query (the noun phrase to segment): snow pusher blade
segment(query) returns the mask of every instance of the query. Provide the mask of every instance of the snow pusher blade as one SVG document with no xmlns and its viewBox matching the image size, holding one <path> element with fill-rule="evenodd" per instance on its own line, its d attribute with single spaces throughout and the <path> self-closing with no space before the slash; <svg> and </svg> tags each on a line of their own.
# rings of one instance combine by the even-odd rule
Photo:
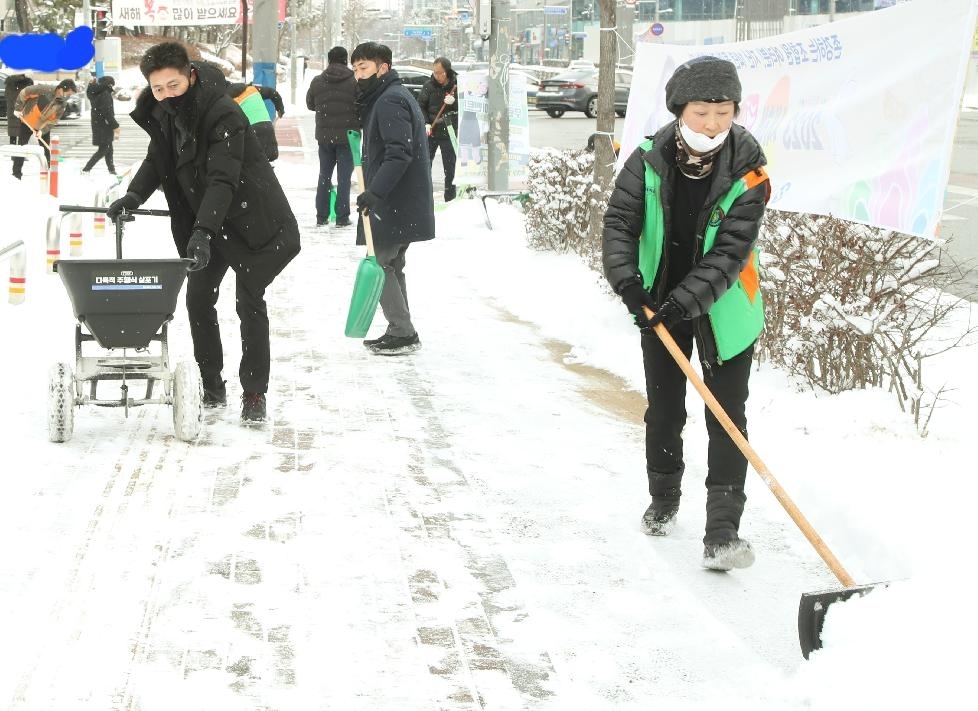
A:
<svg viewBox="0 0 978 711">
<path fill-rule="evenodd" d="M 385 273 L 382 266 L 376 260 L 369 215 L 363 212 L 361 219 L 368 254 L 360 261 L 354 284 L 345 330 L 346 337 L 362 338 L 366 335 L 376 312 L 385 281 Z M 348 130 L 348 136 L 360 190 L 366 191 L 366 187 L 364 183 L 361 154 L 361 136 L 358 130 Z"/>
<path fill-rule="evenodd" d="M 802 593 L 799 603 L 798 614 L 798 633 L 800 646 L 804 658 L 808 659 L 811 652 L 822 647 L 822 640 L 821 636 L 825 618 L 828 609 L 833 603 L 845 601 L 856 595 L 861 597 L 879 587 L 887 587 L 890 582 L 879 583 L 847 587 L 839 589 Z"/>
<path fill-rule="evenodd" d="M 678 346 L 666 327 L 660 323 L 654 327 L 654 331 L 682 371 L 734 443 L 759 475 L 789 516 L 844 587 L 843 591 L 803 594 L 799 610 L 799 638 L 803 653 L 807 659 L 806 649 L 810 651 L 821 646 L 820 634 L 825 610 L 829 604 L 887 583 L 858 586 L 795 504 L 724 410 L 716 398 L 693 368 L 689 360 Z M 645 317 L 652 319 L 655 312 L 644 306 Z M 820 599 L 819 595 L 827 596 Z"/>
</svg>

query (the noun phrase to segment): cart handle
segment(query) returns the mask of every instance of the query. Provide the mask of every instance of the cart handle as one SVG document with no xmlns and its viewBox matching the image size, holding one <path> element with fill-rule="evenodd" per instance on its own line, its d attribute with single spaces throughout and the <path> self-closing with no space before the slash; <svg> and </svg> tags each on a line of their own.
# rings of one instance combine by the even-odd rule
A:
<svg viewBox="0 0 978 711">
<path fill-rule="evenodd" d="M 95 213 L 106 213 L 109 207 L 97 207 L 69 205 L 60 205 L 58 209 L 62 212 Z M 132 210 L 126 210 L 126 213 L 132 215 L 139 215 L 167 217 L 171 214 L 168 210 L 148 209 L 134 209 Z"/>
</svg>

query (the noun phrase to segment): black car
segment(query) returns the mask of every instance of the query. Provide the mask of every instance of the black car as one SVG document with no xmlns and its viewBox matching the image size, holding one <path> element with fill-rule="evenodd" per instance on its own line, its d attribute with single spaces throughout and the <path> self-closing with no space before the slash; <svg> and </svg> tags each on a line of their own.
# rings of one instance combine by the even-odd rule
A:
<svg viewBox="0 0 978 711">
<path fill-rule="evenodd" d="M 409 89 L 415 98 L 419 96 L 424 84 L 431 76 L 431 71 L 418 68 L 406 65 L 396 65 L 394 68 L 397 72 L 404 86 Z"/>
<path fill-rule="evenodd" d="M 543 110 L 552 118 L 559 118 L 569 111 L 582 111 L 589 118 L 595 118 L 597 113 L 598 69 L 571 70 L 541 81 L 536 96 L 536 108 Z M 616 114 L 621 117 L 625 117 L 633 73 L 621 70 L 615 70 L 615 91 L 614 106 Z"/>
</svg>

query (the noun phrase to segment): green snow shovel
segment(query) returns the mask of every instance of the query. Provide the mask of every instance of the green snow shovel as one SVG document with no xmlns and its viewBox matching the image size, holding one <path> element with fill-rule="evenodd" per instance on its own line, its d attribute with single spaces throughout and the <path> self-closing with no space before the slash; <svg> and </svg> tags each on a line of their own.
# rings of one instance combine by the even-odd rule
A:
<svg viewBox="0 0 978 711">
<path fill-rule="evenodd" d="M 821 632 L 827 606 L 835 602 L 845 600 L 854 595 L 863 595 L 877 587 L 886 586 L 886 582 L 858 586 L 779 483 L 724 410 L 719 402 L 696 372 L 665 326 L 659 323 L 653 329 L 677 364 L 734 443 L 749 462 L 802 533 L 845 588 L 837 590 L 802 594 L 799 606 L 798 623 L 799 640 L 803 656 L 807 659 L 810 652 L 821 647 Z M 644 307 L 645 316 L 650 319 L 655 315 L 651 309 Z"/>
<path fill-rule="evenodd" d="M 376 262 L 369 215 L 365 213 L 361 215 L 367 250 L 367 255 L 359 264 L 354 284 L 345 330 L 345 336 L 353 338 L 363 338 L 367 333 L 374 317 L 385 281 L 384 269 Z M 361 137 L 359 131 L 349 130 L 348 136 L 360 190 L 365 190 L 361 156 Z"/>
</svg>

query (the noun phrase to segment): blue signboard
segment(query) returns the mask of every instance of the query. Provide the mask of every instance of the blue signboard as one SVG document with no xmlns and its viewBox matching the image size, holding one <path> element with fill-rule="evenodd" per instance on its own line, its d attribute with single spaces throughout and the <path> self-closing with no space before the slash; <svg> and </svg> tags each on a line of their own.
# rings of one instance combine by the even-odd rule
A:
<svg viewBox="0 0 978 711">
<path fill-rule="evenodd" d="M 404 26 L 403 33 L 404 37 L 420 38 L 418 39 L 431 40 L 434 36 L 434 28 L 430 26 Z"/>
</svg>

